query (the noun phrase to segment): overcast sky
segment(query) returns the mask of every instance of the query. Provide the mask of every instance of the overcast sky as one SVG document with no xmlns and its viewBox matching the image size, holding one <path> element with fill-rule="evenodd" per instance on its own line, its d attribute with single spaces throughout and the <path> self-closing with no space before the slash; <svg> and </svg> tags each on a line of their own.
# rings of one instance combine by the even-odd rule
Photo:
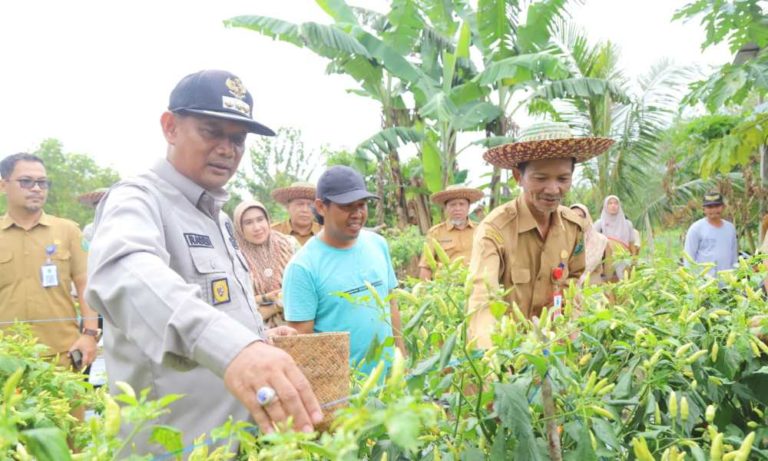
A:
<svg viewBox="0 0 768 461">
<path fill-rule="evenodd" d="M 354 83 L 346 77 L 324 75 L 326 61 L 301 48 L 267 39 L 254 32 L 223 28 L 222 20 L 241 14 L 269 15 L 294 22 L 330 22 L 312 0 L 235 0 L 201 1 L 193 0 L 131 1 L 85 0 L 81 1 L 27 0 L 0 2 L 0 157 L 19 151 L 32 151 L 44 138 L 58 138 L 67 152 L 89 153 L 102 165 L 116 168 L 123 176 L 139 173 L 165 152 L 158 119 L 166 106 L 169 92 L 182 76 L 203 68 L 224 68 L 238 74 L 254 96 L 254 118 L 273 128 L 287 126 L 301 128 L 307 148 L 315 149 L 322 145 L 350 149 L 377 131 L 380 123 L 376 103 L 346 92 Z M 585 5 L 572 8 L 573 20 L 584 27 L 594 40 L 612 40 L 622 48 L 621 66 L 630 75 L 643 74 L 664 56 L 679 62 L 718 65 L 731 60 L 724 46 L 701 53 L 702 29 L 698 24 L 671 23 L 672 12 L 687 2 L 674 0 L 586 0 Z M 464 168 L 479 160 L 478 153 L 468 152 L 459 159 Z M 387 3 L 378 0 L 349 2 L 379 10 Z"/>
</svg>

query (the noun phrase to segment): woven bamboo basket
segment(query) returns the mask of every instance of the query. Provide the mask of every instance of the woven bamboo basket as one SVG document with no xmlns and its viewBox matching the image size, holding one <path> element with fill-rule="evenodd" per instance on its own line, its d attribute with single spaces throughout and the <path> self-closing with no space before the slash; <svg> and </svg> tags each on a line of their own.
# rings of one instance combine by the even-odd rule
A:
<svg viewBox="0 0 768 461">
<path fill-rule="evenodd" d="M 290 336 L 278 336 L 272 338 L 274 345 L 288 352 L 293 358 L 308 380 L 317 398 L 321 405 L 347 398 L 349 394 L 350 372 L 349 361 L 350 345 L 349 332 L 330 332 Z M 315 427 L 320 431 L 327 431 L 333 419 L 333 414 L 336 409 L 346 406 L 346 400 L 323 408 L 325 417 L 323 422 Z"/>
</svg>

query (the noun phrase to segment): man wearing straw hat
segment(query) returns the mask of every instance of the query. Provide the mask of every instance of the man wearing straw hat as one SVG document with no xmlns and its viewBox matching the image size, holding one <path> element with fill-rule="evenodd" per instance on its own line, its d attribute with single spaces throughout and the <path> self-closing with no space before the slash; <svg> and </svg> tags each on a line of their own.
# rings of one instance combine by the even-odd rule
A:
<svg viewBox="0 0 768 461">
<path fill-rule="evenodd" d="M 431 200 L 436 204 L 444 208 L 446 217 L 445 221 L 432 227 L 427 234 L 427 241 L 429 245 L 440 245 L 452 261 L 459 257 L 463 257 L 464 264 L 469 265 L 472 248 L 472 243 L 476 225 L 469 218 L 470 205 L 482 198 L 484 194 L 480 190 L 459 185 L 452 185 L 443 190 L 432 195 Z M 425 253 L 419 262 L 420 278 L 424 280 L 431 280 L 432 274 Z"/>
<path fill-rule="evenodd" d="M 509 291 L 504 300 L 511 306 L 514 302 L 527 318 L 539 316 L 543 307 L 559 309 L 562 304 L 562 292 L 571 279 L 578 280 L 585 268 L 583 221 L 576 213 L 560 204 L 571 186 L 575 164 L 587 160 L 604 152 L 614 143 L 608 138 L 573 138 L 567 125 L 562 123 L 545 122 L 534 125 L 521 134 L 520 141 L 491 149 L 484 154 L 484 159 L 495 166 L 511 169 L 516 180 L 522 189 L 522 194 L 513 201 L 497 207 L 481 222 L 476 231 L 470 267 L 473 289 L 468 305 L 470 317 L 469 337 L 475 339 L 477 347 L 487 348 L 492 345 L 491 336 L 496 320 L 489 307 L 489 299 L 502 287 Z"/>
<path fill-rule="evenodd" d="M 276 424 L 292 418 L 295 430 L 311 431 L 324 416 L 307 380 L 288 353 L 267 343 L 271 332 L 266 332 L 254 298 L 247 263 L 239 250 L 232 223 L 221 208 L 228 198 L 224 187 L 239 167 L 249 132 L 272 137 L 273 131 L 252 119 L 253 98 L 237 75 L 221 70 L 204 70 L 183 77 L 171 93 L 168 110 L 161 115 L 160 124 L 167 146 L 165 155 L 149 171 L 114 185 L 97 208 L 94 237 L 89 254 L 89 284 L 86 297 L 90 304 L 103 315 L 106 330 L 105 345 L 110 391 L 118 392 L 115 381 L 126 381 L 137 391 L 150 387 L 154 399 L 170 394 L 182 394 L 184 398 L 169 405 L 170 412 L 159 417 L 158 422 L 182 430 L 185 446 L 193 443 L 194 439 L 231 419 L 238 422 L 252 416 L 263 432 L 273 432 Z M 140 455 L 161 448 L 149 446 L 148 435 L 144 432 L 133 441 Z M 129 423 L 121 426 L 123 438 L 133 429 Z"/>
<path fill-rule="evenodd" d="M 100 188 L 93 191 L 80 195 L 78 198 L 79 203 L 90 208 L 95 209 L 98 205 L 98 204 L 106 193 L 108 189 L 106 188 Z M 83 229 L 83 240 L 82 244 L 84 250 L 88 251 L 93 235 L 93 224 L 92 222 L 85 225 Z"/>
<path fill-rule="evenodd" d="M 312 183 L 296 182 L 290 185 L 292 186 L 277 189 L 272 192 L 272 197 L 287 209 L 289 216 L 288 221 L 277 222 L 271 226 L 272 229 L 287 235 L 293 236 L 303 246 L 312 236 L 316 235 L 320 232 L 321 226 L 314 219 L 312 211 L 312 205 L 315 199 L 315 187 Z"/>
</svg>

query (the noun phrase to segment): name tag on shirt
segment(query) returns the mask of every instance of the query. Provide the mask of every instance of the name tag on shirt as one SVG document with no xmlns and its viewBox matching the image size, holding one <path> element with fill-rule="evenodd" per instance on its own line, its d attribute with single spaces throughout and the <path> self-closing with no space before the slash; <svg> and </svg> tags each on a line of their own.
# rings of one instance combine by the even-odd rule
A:
<svg viewBox="0 0 768 461">
<path fill-rule="evenodd" d="M 52 263 L 48 263 L 41 266 L 41 276 L 42 286 L 45 288 L 58 286 L 58 281 L 57 266 Z"/>
</svg>

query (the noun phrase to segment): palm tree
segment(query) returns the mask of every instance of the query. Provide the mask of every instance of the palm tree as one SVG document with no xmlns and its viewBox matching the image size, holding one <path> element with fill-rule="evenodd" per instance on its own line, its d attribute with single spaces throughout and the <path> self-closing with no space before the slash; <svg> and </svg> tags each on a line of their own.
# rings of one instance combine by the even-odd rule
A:
<svg viewBox="0 0 768 461">
<path fill-rule="evenodd" d="M 676 66 L 664 60 L 651 68 L 648 74 L 634 81 L 627 79 L 618 67 L 618 50 L 610 42 L 590 45 L 583 31 L 561 23 L 555 33 L 554 40 L 569 66 L 571 74 L 583 79 L 579 85 L 582 91 L 578 93 L 560 86 L 560 82 L 554 82 L 539 89 L 537 93 L 538 110 L 552 114 L 572 126 L 577 135 L 611 137 L 617 141 L 609 152 L 584 164 L 580 172 L 581 180 L 592 191 L 590 203 L 599 204 L 606 195 L 615 194 L 624 199 L 630 209 L 636 209 L 641 203 L 639 192 L 660 172 L 652 166 L 660 166 L 658 148 L 662 133 L 669 127 L 675 117 L 687 83 L 693 78 L 691 69 Z M 593 85 L 598 90 L 591 95 Z"/>
</svg>

